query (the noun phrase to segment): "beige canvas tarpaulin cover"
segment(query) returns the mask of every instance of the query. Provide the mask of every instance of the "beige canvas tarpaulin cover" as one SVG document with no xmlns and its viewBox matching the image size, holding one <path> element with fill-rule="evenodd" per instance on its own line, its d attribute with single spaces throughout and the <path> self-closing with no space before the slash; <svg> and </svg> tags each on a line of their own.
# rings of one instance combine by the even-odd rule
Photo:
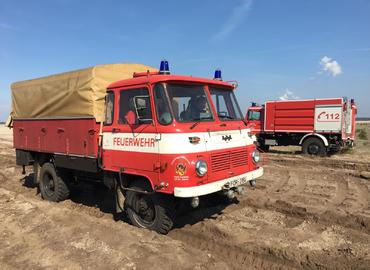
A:
<svg viewBox="0 0 370 270">
<path fill-rule="evenodd" d="M 12 94 L 12 118 L 33 118 L 56 117 L 94 116 L 98 122 L 104 121 L 104 107 L 106 91 L 107 86 L 111 83 L 120 80 L 132 78 L 134 72 L 158 71 L 156 69 L 149 66 L 138 64 L 109 64 L 107 65 L 100 65 L 88 68 L 30 80 L 13 83 L 11 86 Z"/>
</svg>

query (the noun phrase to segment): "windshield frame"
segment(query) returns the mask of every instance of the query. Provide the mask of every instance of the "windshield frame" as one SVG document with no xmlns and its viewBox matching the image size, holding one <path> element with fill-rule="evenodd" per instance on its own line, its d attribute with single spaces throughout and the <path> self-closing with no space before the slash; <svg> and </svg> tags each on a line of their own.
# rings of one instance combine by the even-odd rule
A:
<svg viewBox="0 0 370 270">
<path fill-rule="evenodd" d="M 214 103 L 212 99 L 212 102 L 214 106 L 215 112 L 217 116 L 220 121 L 243 121 L 244 119 L 243 115 L 242 113 L 238 102 L 233 89 L 226 88 L 214 86 L 208 86 L 209 93 L 211 97 L 212 98 L 212 90 L 221 91 L 227 92 L 230 93 L 230 102 L 235 115 L 238 114 L 239 114 L 239 118 L 235 118 L 231 119 L 227 117 L 224 117 L 220 116 L 218 111 L 217 104 Z"/>
<path fill-rule="evenodd" d="M 164 83 L 160 82 L 159 83 L 155 83 L 152 87 L 154 105 L 156 118 L 157 118 L 157 122 L 162 125 L 165 126 L 171 125 L 175 119 L 172 107 L 169 102 L 169 98 L 168 95 L 167 90 Z M 165 122 L 165 119 L 161 119 L 161 116 L 159 106 L 159 101 L 161 101 L 162 105 L 166 107 L 162 108 L 161 107 L 162 113 L 169 113 L 170 117 L 171 117 L 171 121 Z M 163 93 L 161 98 L 157 97 L 157 90 L 159 95 L 159 90 L 163 90 Z"/>
</svg>

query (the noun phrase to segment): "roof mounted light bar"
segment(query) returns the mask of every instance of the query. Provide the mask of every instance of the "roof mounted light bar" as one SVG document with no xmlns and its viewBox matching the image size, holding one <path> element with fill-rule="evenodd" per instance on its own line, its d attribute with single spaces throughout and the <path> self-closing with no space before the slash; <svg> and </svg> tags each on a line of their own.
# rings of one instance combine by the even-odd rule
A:
<svg viewBox="0 0 370 270">
<path fill-rule="evenodd" d="M 222 81 L 222 77 L 221 70 L 220 69 L 216 69 L 214 74 L 214 78 L 215 80 L 219 80 Z"/>
<path fill-rule="evenodd" d="M 164 60 L 162 60 L 160 64 L 159 74 L 164 74 L 169 75 L 170 73 L 169 69 L 169 65 L 168 61 Z"/>
</svg>

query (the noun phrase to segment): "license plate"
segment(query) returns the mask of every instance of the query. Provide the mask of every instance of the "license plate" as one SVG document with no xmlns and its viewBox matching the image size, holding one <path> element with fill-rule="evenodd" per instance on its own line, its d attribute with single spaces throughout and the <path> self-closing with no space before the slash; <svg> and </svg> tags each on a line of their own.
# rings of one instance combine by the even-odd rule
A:
<svg viewBox="0 0 370 270">
<path fill-rule="evenodd" d="M 239 177 L 241 178 L 237 178 L 229 181 L 225 184 L 225 187 L 231 188 L 234 187 L 241 185 L 242 185 L 248 182 L 247 178 L 245 177 Z"/>
</svg>

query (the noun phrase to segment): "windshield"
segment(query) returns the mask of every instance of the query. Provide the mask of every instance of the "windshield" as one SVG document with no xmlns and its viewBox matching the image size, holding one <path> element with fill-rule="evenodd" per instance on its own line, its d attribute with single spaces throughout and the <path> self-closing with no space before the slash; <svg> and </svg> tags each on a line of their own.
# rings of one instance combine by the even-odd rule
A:
<svg viewBox="0 0 370 270">
<path fill-rule="evenodd" d="M 175 118 L 179 122 L 209 121 L 214 119 L 210 105 L 206 94 L 203 85 L 189 85 L 171 84 L 167 84 L 167 91 Z"/>
<path fill-rule="evenodd" d="M 250 121 L 256 120 L 260 120 L 260 114 L 262 114 L 258 111 L 249 111 L 248 114 L 248 120 L 252 120 Z"/>
<path fill-rule="evenodd" d="M 219 118 L 221 121 L 234 120 L 241 120 L 244 118 L 243 117 L 238 104 L 236 100 L 235 96 L 232 90 L 228 89 L 214 88 L 210 88 L 210 93 L 216 109 L 217 110 L 217 114 Z"/>
</svg>

